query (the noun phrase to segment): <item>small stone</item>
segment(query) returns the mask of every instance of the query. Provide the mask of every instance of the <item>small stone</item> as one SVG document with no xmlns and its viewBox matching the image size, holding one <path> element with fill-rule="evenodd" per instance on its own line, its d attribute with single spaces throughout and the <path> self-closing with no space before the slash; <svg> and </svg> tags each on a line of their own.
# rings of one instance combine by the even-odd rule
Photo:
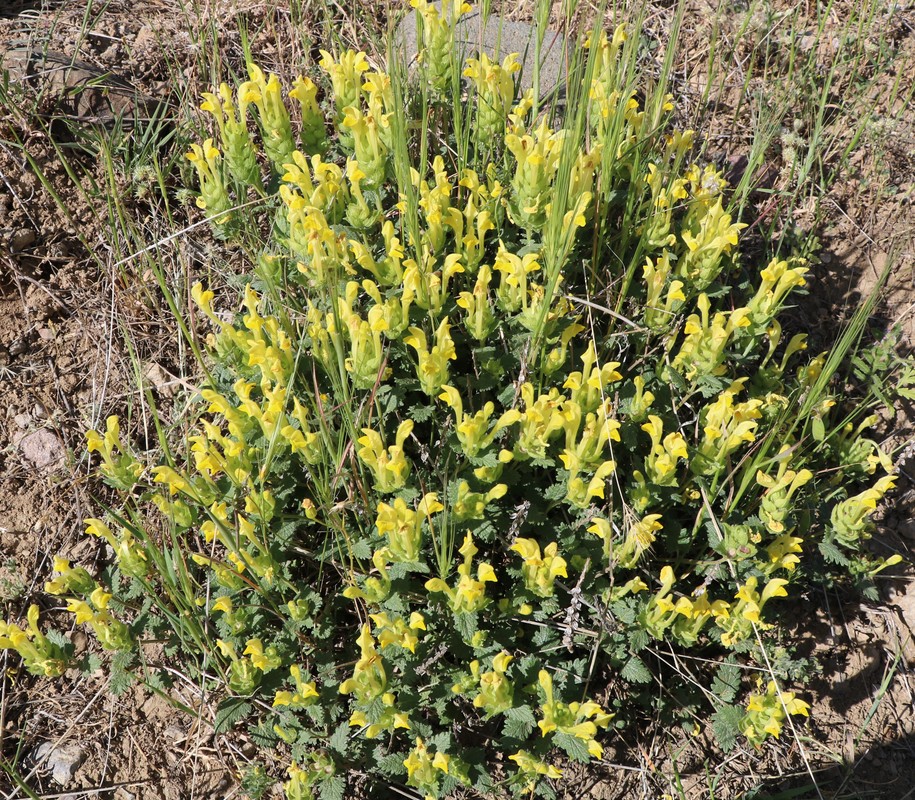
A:
<svg viewBox="0 0 915 800">
<path fill-rule="evenodd" d="M 21 414 L 16 414 L 13 418 L 14 423 L 21 429 L 23 430 L 27 429 L 30 425 L 32 421 L 32 417 L 27 413 L 19 413 Z"/>
<path fill-rule="evenodd" d="M 38 335 L 43 341 L 47 341 L 49 342 L 55 340 L 55 334 L 50 328 L 46 327 L 42 327 L 37 330 Z"/>
<path fill-rule="evenodd" d="M 21 252 L 36 242 L 36 235 L 34 231 L 28 228 L 21 228 L 14 231 L 10 239 L 10 250 L 14 253 Z"/>
<path fill-rule="evenodd" d="M 80 655 L 87 650 L 89 643 L 88 635 L 82 629 L 76 629 L 70 637 L 73 645 L 75 655 Z"/>
<path fill-rule="evenodd" d="M 799 44 L 801 52 L 807 53 L 815 46 L 819 38 L 817 36 L 810 34 L 806 34 L 801 36 Z"/>
<path fill-rule="evenodd" d="M 137 32 L 134 41 L 133 46 L 135 50 L 144 49 L 151 49 L 157 47 L 157 38 L 152 28 L 148 25 L 143 25 Z"/>
<path fill-rule="evenodd" d="M 899 524 L 897 528 L 898 532 L 904 537 L 910 540 L 915 540 L 915 520 L 910 519 Z"/>
<path fill-rule="evenodd" d="M 174 722 L 165 727 L 163 732 L 164 736 L 176 743 L 180 742 L 186 739 L 187 735 L 183 726 Z"/>
<path fill-rule="evenodd" d="M 174 396 L 177 390 L 177 381 L 158 364 L 154 362 L 149 362 L 145 368 L 143 374 L 145 379 L 149 381 L 156 390 L 158 392 L 165 397 L 170 397 Z"/>
<path fill-rule="evenodd" d="M 482 14 L 476 10 L 462 16 L 455 26 L 455 44 L 463 58 L 474 57 L 481 51 L 500 63 L 509 53 L 517 53 L 522 67 L 519 78 L 519 86 L 522 92 L 532 87 L 536 57 L 537 28 L 531 24 L 500 19 L 495 13 L 484 24 Z M 567 46 L 566 39 L 562 33 L 548 29 L 543 38 L 540 51 L 539 89 L 541 98 L 547 98 L 555 91 L 561 96 L 565 86 Z M 415 62 L 419 49 L 417 35 L 417 13 L 413 9 L 400 23 L 395 34 L 395 41 L 408 66 Z M 440 14 L 442 2 L 435 2 Z"/>
<path fill-rule="evenodd" d="M 51 777 L 59 786 L 64 787 L 71 781 L 77 769 L 84 757 L 84 753 L 78 744 L 74 742 L 68 742 L 56 746 L 51 742 L 44 742 L 37 749 L 35 755 L 36 761 L 51 773 Z"/>
<path fill-rule="evenodd" d="M 27 352 L 29 348 L 29 336 L 21 336 L 11 343 L 8 348 L 8 352 L 11 357 L 15 358 Z"/>
<path fill-rule="evenodd" d="M 64 458 L 65 452 L 62 442 L 55 434 L 45 427 L 23 437 L 19 442 L 19 450 L 24 459 L 38 469 L 42 469 L 52 466 Z"/>
<path fill-rule="evenodd" d="M 53 258 L 66 258 L 71 253 L 66 242 L 61 241 L 51 244 L 48 248 L 48 255 Z"/>
</svg>

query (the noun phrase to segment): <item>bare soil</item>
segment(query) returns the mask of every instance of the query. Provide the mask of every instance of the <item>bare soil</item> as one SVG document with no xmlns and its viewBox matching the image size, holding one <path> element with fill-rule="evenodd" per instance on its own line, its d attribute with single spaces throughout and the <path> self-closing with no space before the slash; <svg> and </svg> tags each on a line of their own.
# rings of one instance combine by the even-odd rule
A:
<svg viewBox="0 0 915 800">
<path fill-rule="evenodd" d="M 165 306 L 141 258 L 129 263 L 108 196 L 116 191 L 135 215 L 134 234 L 151 245 L 194 216 L 176 200 L 177 175 L 169 176 L 176 226 L 147 203 L 150 175 L 109 173 L 93 148 L 118 114 L 175 114 L 179 97 L 197 97 L 211 76 L 199 74 L 201 30 L 213 30 L 227 69 L 240 65 L 239 20 L 249 24 L 259 59 L 286 75 L 308 65 L 321 29 L 289 31 L 288 12 L 276 0 L 187 5 L 175 0 L 40 3 L 15 0 L 0 9 L 0 52 L 17 105 L 0 112 L 0 599 L 6 619 L 22 618 L 50 573 L 52 557 L 60 553 L 97 569 L 105 550 L 83 536 L 82 519 L 95 515 L 105 491 L 91 480 L 83 436 L 111 413 L 127 414 L 137 447 L 155 444 L 137 377 L 167 405 L 188 372 Z M 764 798 L 796 787 L 799 797 L 909 798 L 915 785 L 915 644 L 915 580 L 900 566 L 879 604 L 825 592 L 807 597 L 785 629 L 796 631 L 819 666 L 804 695 L 812 703 L 811 720 L 779 744 L 721 755 L 706 724 L 686 734 L 621 740 L 607 750 L 606 763 L 570 782 L 567 797 L 738 797 L 754 786 Z M 869 336 L 879 338 L 893 323 L 903 326 L 902 353 L 911 355 L 915 334 L 915 110 L 902 105 L 915 74 L 915 5 L 910 1 L 887 4 L 870 32 L 869 57 L 840 71 L 827 105 L 836 142 L 821 163 L 825 174 L 840 167 L 841 175 L 822 197 L 802 199 L 792 219 L 779 219 L 772 198 L 791 189 L 791 136 L 806 136 L 804 124 L 789 126 L 755 179 L 761 188 L 746 215 L 755 236 L 790 225 L 820 238 L 810 295 L 799 313 L 815 347 L 827 348 L 890 259 L 891 271 Z M 17 670 L 15 655 L 1 654 L 0 759 L 16 765 L 38 797 L 113 798 L 120 800 L 241 797 L 237 779 L 254 752 L 236 736 L 213 736 L 210 710 L 186 687 L 180 700 L 200 713 L 183 716 L 164 700 L 137 687 L 113 697 L 103 674 L 40 681 Z M 764 27 L 776 51 L 798 35 L 825 68 L 843 55 L 836 49 L 847 3 L 836 2 L 818 34 L 815 3 L 808 3 L 809 29 L 785 31 L 778 24 L 790 4 L 773 0 L 768 17 L 736 4 L 716 22 L 716 6 L 708 0 L 689 0 L 674 85 L 688 122 L 706 133 L 707 156 L 738 174 L 753 137 L 752 101 L 785 102 L 776 79 L 749 70 L 740 31 Z M 903 447 L 899 490 L 883 515 L 880 552 L 900 551 L 911 561 L 915 488 L 910 407 L 886 416 L 885 436 L 893 447 Z M 206 269 L 206 238 L 195 233 L 169 244 L 165 259 L 185 286 Z M 342 34 L 362 43 L 382 11 L 356 6 L 340 16 Z M 723 82 L 706 87 L 705 59 L 714 35 L 730 58 Z M 657 2 L 645 33 L 663 45 L 669 35 L 673 4 Z M 865 109 L 875 116 L 856 143 L 850 122 Z M 10 800 L 26 795 L 0 774 L 0 797 Z M 70 766 L 52 770 L 55 754 L 68 756 Z M 84 633 L 72 631 L 79 648 L 91 647 Z M 842 148 L 853 145 L 852 157 L 843 165 Z"/>
</svg>

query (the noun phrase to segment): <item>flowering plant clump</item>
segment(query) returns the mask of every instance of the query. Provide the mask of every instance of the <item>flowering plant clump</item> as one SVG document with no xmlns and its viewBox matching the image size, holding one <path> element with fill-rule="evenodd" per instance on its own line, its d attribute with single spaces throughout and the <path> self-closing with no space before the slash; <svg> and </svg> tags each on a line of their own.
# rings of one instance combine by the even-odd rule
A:
<svg viewBox="0 0 915 800">
<path fill-rule="evenodd" d="M 246 724 L 258 745 L 288 757 L 287 798 L 343 797 L 349 772 L 411 786 L 427 797 L 444 797 L 458 788 L 550 796 L 563 771 L 557 753 L 582 762 L 600 760 L 616 729 L 634 722 L 639 695 L 664 668 L 652 658 L 653 643 L 757 666 L 780 609 L 816 575 L 845 573 L 864 583 L 887 564 L 862 550 L 877 504 L 893 486 L 892 463 L 861 427 L 847 429 L 828 379 L 826 354 L 807 357 L 802 333 L 786 341 L 777 316 L 808 271 L 798 258 L 775 259 L 760 269 L 737 259 L 741 224 L 727 210 L 726 184 L 717 170 L 688 161 L 692 131 L 665 131 L 672 100 L 641 104 L 626 78 L 629 30 L 595 31 L 581 49 L 583 83 L 571 86 L 564 121 L 552 119 L 535 96 L 515 92 L 516 57 L 468 59 L 471 99 L 466 110 L 450 108 L 453 25 L 469 6 L 417 2 L 425 43 L 413 90 L 399 76 L 372 70 L 364 53 L 322 53 L 319 72 L 284 87 L 251 63 L 248 82 L 204 96 L 215 134 L 187 155 L 200 181 L 199 203 L 220 235 L 230 236 L 250 196 L 263 196 L 272 230 L 238 307 L 197 283 L 192 298 L 208 324 L 209 378 L 197 393 L 198 414 L 185 448 L 149 465 L 133 455 L 115 420 L 87 437 L 105 479 L 124 492 L 124 510 L 86 525 L 112 547 L 113 565 L 100 582 L 60 558 L 48 587 L 110 649 L 131 652 L 151 635 L 200 664 L 200 680 L 223 697 L 216 725 Z M 796 677 L 781 670 L 732 723 L 757 747 L 808 706 L 779 685 Z M 59 675 L 64 653 L 42 636 L 30 611 L 28 631 L 5 627 L 0 644 L 19 649 L 31 670 Z M 406 117 L 410 90 L 435 110 L 416 126 Z M 152 503 L 166 523 L 164 539 L 149 516 Z"/>
</svg>

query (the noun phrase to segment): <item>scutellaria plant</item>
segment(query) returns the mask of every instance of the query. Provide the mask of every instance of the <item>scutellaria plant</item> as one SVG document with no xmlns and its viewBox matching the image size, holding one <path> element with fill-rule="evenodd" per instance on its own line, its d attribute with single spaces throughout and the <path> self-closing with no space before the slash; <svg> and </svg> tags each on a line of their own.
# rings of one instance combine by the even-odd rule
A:
<svg viewBox="0 0 915 800">
<path fill-rule="evenodd" d="M 149 465 L 133 455 L 114 418 L 87 438 L 105 479 L 124 494 L 124 508 L 86 526 L 112 549 L 113 565 L 100 581 L 60 558 L 48 586 L 109 650 L 131 651 L 152 635 L 197 664 L 208 689 L 223 694 L 220 724 L 245 724 L 260 746 L 288 757 L 287 799 L 344 796 L 347 776 L 403 783 L 434 799 L 458 790 L 550 796 L 563 773 L 558 751 L 581 763 L 600 759 L 615 730 L 633 722 L 640 695 L 663 668 L 650 657 L 654 643 L 758 668 L 778 610 L 814 578 L 829 573 L 865 581 L 888 564 L 862 550 L 875 508 L 894 483 L 891 461 L 865 433 L 872 419 L 848 424 L 824 374 L 827 357 L 806 355 L 804 334 L 784 337 L 778 315 L 805 279 L 806 263 L 786 257 L 757 268 L 737 258 L 742 224 L 728 211 L 726 184 L 718 170 L 689 161 L 693 132 L 667 130 L 672 98 L 641 106 L 632 80 L 629 29 L 597 30 L 583 43 L 563 117 L 553 116 L 533 94 L 516 92 L 517 58 L 479 54 L 460 66 L 472 101 L 458 109 L 448 99 L 463 77 L 455 67 L 452 26 L 469 6 L 416 1 L 424 46 L 414 80 L 373 70 L 363 52 L 323 53 L 318 72 L 283 86 L 249 62 L 249 81 L 204 96 L 214 135 L 187 154 L 198 178 L 199 204 L 220 236 L 232 237 L 258 195 L 270 230 L 237 310 L 199 283 L 191 294 L 207 321 L 210 364 L 186 452 Z M 808 705 L 780 686 L 789 676 L 773 673 L 764 693 L 752 695 L 735 729 L 757 747 Z M 31 612 L 28 630 L 6 625 L 0 644 L 18 649 L 30 670 L 59 675 L 66 653 L 43 637 Z M 148 508 L 153 504 L 165 522 L 164 539 Z"/>
</svg>

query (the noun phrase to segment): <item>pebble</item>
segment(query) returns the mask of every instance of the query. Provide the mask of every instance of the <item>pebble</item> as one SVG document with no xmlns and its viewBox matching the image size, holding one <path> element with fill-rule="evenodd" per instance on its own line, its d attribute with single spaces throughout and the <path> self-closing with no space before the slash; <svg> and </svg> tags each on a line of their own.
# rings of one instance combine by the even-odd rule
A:
<svg viewBox="0 0 915 800">
<path fill-rule="evenodd" d="M 71 254 L 66 242 L 55 242 L 48 247 L 48 256 L 55 258 L 64 258 Z"/>
<path fill-rule="evenodd" d="M 23 436 L 19 442 L 20 453 L 24 460 L 32 464 L 35 468 L 42 469 L 52 466 L 64 458 L 65 450 L 61 440 L 50 430 L 43 428 Z"/>
<path fill-rule="evenodd" d="M 34 231 L 29 228 L 21 228 L 14 231 L 10 239 L 10 250 L 14 253 L 21 252 L 36 242 L 36 235 Z"/>
<path fill-rule="evenodd" d="M 51 774 L 52 779 L 61 787 L 65 787 L 72 779 L 79 765 L 84 757 L 84 753 L 78 744 L 74 742 L 68 742 L 57 745 L 51 742 L 44 742 L 36 749 L 35 758 L 38 763 L 43 765 Z"/>
<path fill-rule="evenodd" d="M 500 62 L 510 53 L 517 53 L 522 66 L 519 78 L 519 84 L 522 91 L 532 87 L 536 57 L 535 46 L 537 32 L 535 26 L 525 23 L 499 19 L 499 14 L 493 13 L 484 26 L 482 14 L 478 11 L 473 11 L 461 17 L 455 27 L 455 45 L 464 57 L 475 57 L 480 50 Z M 562 33 L 548 29 L 541 44 L 539 86 L 541 98 L 547 98 L 555 89 L 562 93 L 566 77 L 566 40 Z M 418 53 L 416 11 L 412 10 L 396 29 L 395 39 L 408 65 L 413 63 Z M 435 6 L 441 11 L 441 3 L 436 1 Z"/>
</svg>

